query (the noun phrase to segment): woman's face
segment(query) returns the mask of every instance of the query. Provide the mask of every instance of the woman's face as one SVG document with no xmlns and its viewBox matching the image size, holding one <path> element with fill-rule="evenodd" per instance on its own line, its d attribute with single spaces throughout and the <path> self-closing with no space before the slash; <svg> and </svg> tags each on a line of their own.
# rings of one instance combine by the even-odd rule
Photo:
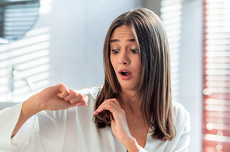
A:
<svg viewBox="0 0 230 152">
<path fill-rule="evenodd" d="M 137 91 L 140 83 L 141 73 L 141 62 L 138 49 L 138 46 L 133 34 L 132 30 L 127 26 L 126 25 L 122 25 L 122 26 L 116 28 L 112 34 L 111 38 L 110 39 L 110 57 L 111 63 L 115 72 L 122 89 L 124 92 L 124 90 Z"/>
</svg>

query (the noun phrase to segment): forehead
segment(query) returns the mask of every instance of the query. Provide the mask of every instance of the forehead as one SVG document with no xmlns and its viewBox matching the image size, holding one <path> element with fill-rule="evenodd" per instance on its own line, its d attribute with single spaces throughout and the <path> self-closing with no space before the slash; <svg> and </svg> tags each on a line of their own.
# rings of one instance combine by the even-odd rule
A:
<svg viewBox="0 0 230 152">
<path fill-rule="evenodd" d="M 129 38 L 130 40 L 130 38 L 134 39 L 134 35 L 132 30 L 126 25 L 122 25 L 122 26 L 116 28 L 113 32 L 111 36 L 110 41 L 112 39 L 116 39 Z"/>
</svg>

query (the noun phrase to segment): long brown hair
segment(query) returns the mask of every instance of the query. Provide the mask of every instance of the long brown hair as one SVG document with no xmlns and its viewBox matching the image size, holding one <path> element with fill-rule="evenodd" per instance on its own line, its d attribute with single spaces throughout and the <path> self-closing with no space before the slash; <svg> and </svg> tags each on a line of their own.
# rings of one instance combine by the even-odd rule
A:
<svg viewBox="0 0 230 152">
<path fill-rule="evenodd" d="M 136 95 L 141 99 L 142 112 L 147 121 L 148 124 L 153 131 L 151 136 L 156 139 L 165 140 L 172 140 L 175 136 L 176 132 L 174 124 L 172 104 L 171 90 L 170 63 L 170 55 L 168 42 L 165 30 L 164 29 L 158 16 L 154 13 L 148 9 L 144 8 L 140 8 L 135 10 L 124 13 L 117 17 L 112 23 L 107 33 L 104 44 L 104 48 L 103 52 L 104 62 L 105 79 L 104 84 L 97 98 L 95 106 L 95 111 L 106 99 L 115 98 L 119 98 L 121 87 L 118 81 L 110 60 L 110 47 L 109 42 L 112 34 L 115 29 L 120 26 L 125 25 L 132 29 L 139 48 L 142 68 L 141 83 L 138 91 Z M 103 128 L 110 125 L 111 119 L 111 113 L 108 111 L 104 111 L 93 117 L 98 128 Z"/>
</svg>

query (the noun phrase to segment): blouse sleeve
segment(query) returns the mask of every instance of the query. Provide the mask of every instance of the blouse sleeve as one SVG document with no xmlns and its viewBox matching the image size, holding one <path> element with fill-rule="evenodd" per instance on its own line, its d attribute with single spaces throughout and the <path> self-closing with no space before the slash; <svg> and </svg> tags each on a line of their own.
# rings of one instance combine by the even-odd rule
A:
<svg viewBox="0 0 230 152">
<path fill-rule="evenodd" d="M 42 111 L 33 116 L 24 123 L 20 129 L 12 139 L 11 137 L 12 133 L 18 121 L 21 111 L 22 106 L 23 102 L 17 105 L 9 108 L 3 109 L 0 113 L 0 151 L 9 152 L 20 150 L 24 152 L 39 151 L 59 151 L 63 148 L 65 130 L 66 126 L 66 118 L 67 112 L 66 110 L 54 111 Z M 34 144 L 28 144 L 32 142 Z"/>
<path fill-rule="evenodd" d="M 19 118 L 21 110 L 22 104 L 21 102 L 20 104 L 16 105 L 16 106 L 4 109 L 1 111 L 0 112 L 0 148 L 2 150 L 16 150 L 18 145 L 14 145 L 15 141 L 17 141 L 17 133 L 13 139 L 11 139 L 11 136 L 15 126 Z M 28 131 L 23 134 L 23 138 L 21 139 L 26 139 L 26 135 L 27 137 L 29 133 Z M 21 130 L 25 128 L 24 127 L 24 126 L 29 127 L 26 125 L 24 125 Z M 24 143 L 25 140 L 20 141 Z M 30 119 L 28 122 L 31 123 Z M 20 131 L 18 132 L 20 135 Z"/>
</svg>

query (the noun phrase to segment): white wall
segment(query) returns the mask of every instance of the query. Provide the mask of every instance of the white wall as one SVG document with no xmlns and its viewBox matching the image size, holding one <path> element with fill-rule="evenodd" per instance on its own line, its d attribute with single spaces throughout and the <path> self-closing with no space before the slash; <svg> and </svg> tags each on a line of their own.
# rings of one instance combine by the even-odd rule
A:
<svg viewBox="0 0 230 152">
<path fill-rule="evenodd" d="M 71 88 L 79 89 L 81 88 L 94 86 L 103 84 L 104 78 L 102 55 L 104 39 L 108 28 L 113 20 L 120 14 L 130 10 L 139 6 L 140 2 L 137 0 L 125 0 L 127 1 L 119 0 L 114 1 L 108 0 L 96 0 L 98 1 L 90 0 L 55 0 L 52 4 L 52 10 L 50 14 L 43 18 L 41 17 L 38 23 L 38 26 L 47 26 L 51 29 L 50 32 L 51 37 L 50 40 L 50 78 L 50 85 L 53 85 L 62 82 Z"/>
<path fill-rule="evenodd" d="M 183 2 L 182 13 L 183 11 L 182 18 L 181 53 L 180 63 L 181 63 L 179 76 L 180 82 L 179 93 L 180 91 L 179 101 L 183 104 L 190 114 L 191 120 L 191 132 L 190 134 L 191 138 L 191 142 L 189 146 L 189 151 L 194 152 L 201 152 L 202 150 L 202 105 L 203 101 L 202 101 L 203 69 L 203 45 L 202 47 L 203 41 L 203 0 L 188 0 Z"/>
<path fill-rule="evenodd" d="M 104 79 L 103 62 L 102 57 L 104 38 L 109 27 L 113 20 L 120 14 L 140 6 L 140 0 L 118 0 L 114 1 L 110 0 L 99 0 L 95 1 L 91 0 L 41 0 L 40 16 L 34 28 L 26 34 L 24 38 L 10 44 L 0 46 L 0 57 L 5 57 L 4 60 L 0 60 L 0 102 L 10 101 L 17 102 L 23 101 L 33 94 L 39 91 L 45 87 L 59 83 L 64 83 L 69 87 L 73 89 L 77 89 L 99 85 L 103 84 Z M 8 93 L 8 67 L 13 65 L 18 72 L 14 80 L 15 88 L 14 86 L 13 98 L 9 98 Z M 26 83 L 25 79 L 29 79 L 33 84 L 33 89 L 31 92 Z"/>
</svg>

